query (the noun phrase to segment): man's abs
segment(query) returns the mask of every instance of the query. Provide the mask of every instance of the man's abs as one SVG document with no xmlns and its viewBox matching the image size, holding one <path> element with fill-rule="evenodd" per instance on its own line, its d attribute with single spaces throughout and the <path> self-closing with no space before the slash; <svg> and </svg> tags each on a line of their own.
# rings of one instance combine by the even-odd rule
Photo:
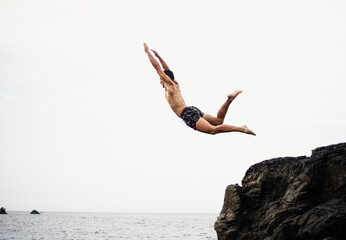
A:
<svg viewBox="0 0 346 240">
<path fill-rule="evenodd" d="M 176 114 L 179 118 L 183 110 L 186 106 L 186 105 L 180 94 L 174 93 L 168 94 L 170 93 L 166 94 L 166 98 L 171 108 Z"/>
<path fill-rule="evenodd" d="M 178 104 L 175 102 L 169 102 L 168 100 L 168 102 L 170 106 L 173 111 L 174 112 L 175 112 L 178 117 L 180 117 L 183 110 L 186 106 L 185 104 L 181 103 L 182 104 Z"/>
</svg>

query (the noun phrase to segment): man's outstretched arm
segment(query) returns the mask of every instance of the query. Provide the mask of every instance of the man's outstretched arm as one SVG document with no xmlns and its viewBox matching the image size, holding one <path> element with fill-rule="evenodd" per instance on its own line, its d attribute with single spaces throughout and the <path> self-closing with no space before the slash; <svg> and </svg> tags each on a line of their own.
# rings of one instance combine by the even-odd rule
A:
<svg viewBox="0 0 346 240">
<path fill-rule="evenodd" d="M 167 64 L 166 63 L 161 57 L 155 50 L 151 50 L 160 61 L 161 64 L 163 69 L 166 70 L 170 70 Z"/>
<path fill-rule="evenodd" d="M 165 74 L 161 68 L 160 64 L 156 61 L 156 59 L 152 56 L 146 43 L 144 43 L 144 47 L 145 51 L 147 54 L 152 65 L 155 69 L 162 80 L 167 84 L 172 84 L 172 82 L 169 77 Z"/>
</svg>

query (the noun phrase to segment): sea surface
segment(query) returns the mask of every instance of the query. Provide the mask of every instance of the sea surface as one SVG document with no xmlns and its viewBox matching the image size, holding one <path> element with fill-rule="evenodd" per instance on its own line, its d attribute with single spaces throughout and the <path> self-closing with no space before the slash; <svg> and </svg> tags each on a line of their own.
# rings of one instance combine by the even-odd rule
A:
<svg viewBox="0 0 346 240">
<path fill-rule="evenodd" d="M 205 239 L 216 240 L 217 238 L 216 233 L 213 227 L 217 214 L 164 214 L 134 213 L 84 213 L 44 212 L 39 215 L 32 215 L 27 212 L 8 212 L 8 215 L 0 215 L 0 239 L 3 240 L 13 239 L 18 240 L 42 240 L 69 239 L 73 240 L 116 239 L 129 239 L 134 240 L 151 239 L 155 240 L 166 239 L 199 240 Z"/>
</svg>

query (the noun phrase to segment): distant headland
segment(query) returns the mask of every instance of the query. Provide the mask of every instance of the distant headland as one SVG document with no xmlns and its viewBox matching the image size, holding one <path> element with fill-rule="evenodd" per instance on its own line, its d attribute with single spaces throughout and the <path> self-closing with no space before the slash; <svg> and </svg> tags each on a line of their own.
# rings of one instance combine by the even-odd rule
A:
<svg viewBox="0 0 346 240">
<path fill-rule="evenodd" d="M 6 208 L 2 207 L 0 209 L 0 214 L 9 214 L 6 212 Z M 29 213 L 32 214 L 40 214 L 37 210 L 33 210 Z"/>
<path fill-rule="evenodd" d="M 30 214 L 40 214 L 37 210 L 33 210 L 33 212 L 32 210 Z"/>
<path fill-rule="evenodd" d="M 0 210 L 0 214 L 7 214 L 6 209 L 3 207 L 1 207 Z"/>
</svg>

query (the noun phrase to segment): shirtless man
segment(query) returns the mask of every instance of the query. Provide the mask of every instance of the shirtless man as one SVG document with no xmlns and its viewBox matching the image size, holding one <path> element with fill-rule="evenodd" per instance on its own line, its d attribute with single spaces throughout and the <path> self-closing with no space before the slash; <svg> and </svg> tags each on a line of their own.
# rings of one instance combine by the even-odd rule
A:
<svg viewBox="0 0 346 240">
<path fill-rule="evenodd" d="M 214 135 L 215 134 L 227 132 L 240 132 L 248 134 L 255 135 L 255 133 L 248 129 L 246 125 L 240 127 L 223 124 L 224 119 L 229 107 L 231 103 L 243 90 L 239 90 L 235 91 L 227 96 L 227 100 L 221 107 L 217 114 L 217 117 L 214 117 L 208 114 L 201 112 L 198 108 L 191 106 L 187 106 L 183 100 L 177 80 L 173 77 L 175 76 L 163 59 L 159 55 L 156 51 L 152 50 L 155 55 L 159 60 L 162 66 L 162 68 L 150 52 L 148 47 L 146 43 L 144 43 L 144 49 L 148 56 L 151 63 L 157 72 L 160 77 L 160 82 L 165 90 L 165 96 L 170 106 L 173 111 L 178 117 L 182 118 L 185 123 L 190 127 L 201 132 Z"/>
</svg>

